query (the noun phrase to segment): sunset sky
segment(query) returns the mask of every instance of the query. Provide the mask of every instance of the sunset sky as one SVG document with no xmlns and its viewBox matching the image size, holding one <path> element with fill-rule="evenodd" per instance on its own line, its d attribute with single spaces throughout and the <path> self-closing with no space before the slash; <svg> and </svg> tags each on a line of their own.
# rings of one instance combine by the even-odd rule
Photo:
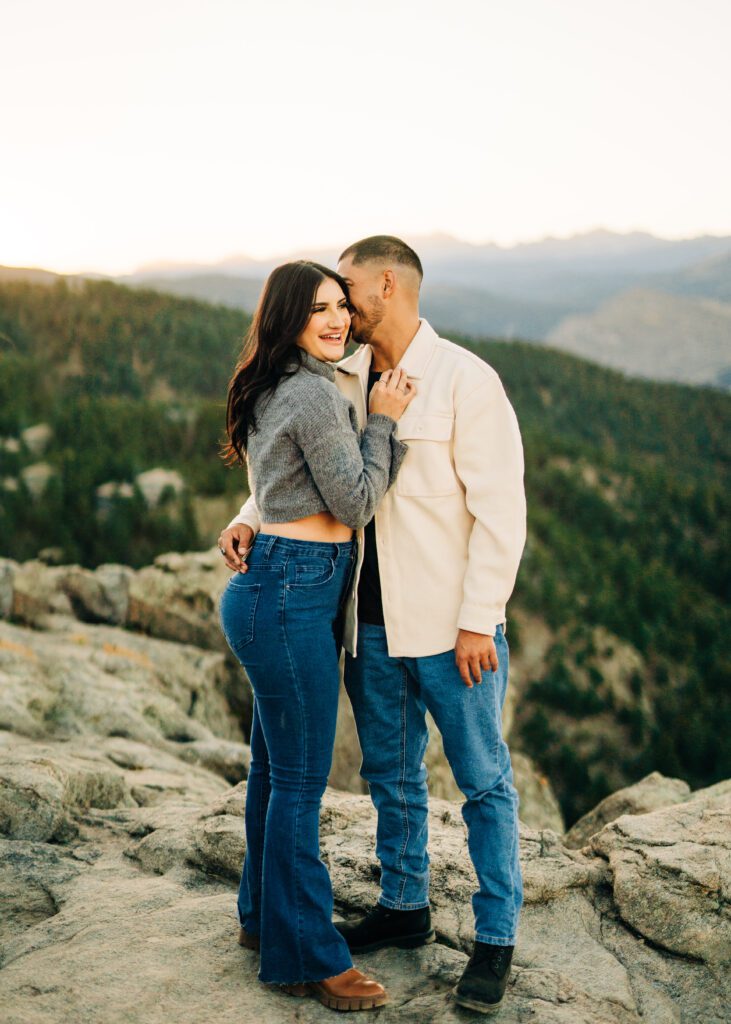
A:
<svg viewBox="0 0 731 1024">
<path fill-rule="evenodd" d="M 4 0 L 0 36 L 0 263 L 72 271 L 126 272 L 156 259 L 213 261 L 238 252 L 260 257 L 344 242 L 376 231 L 420 235 L 442 230 L 466 239 L 506 244 L 592 229 L 649 230 L 666 237 L 731 233 L 730 61 L 731 5 L 725 0 L 469 0 L 257 0 L 126 0 L 122 5 L 86 0 Z"/>
</svg>

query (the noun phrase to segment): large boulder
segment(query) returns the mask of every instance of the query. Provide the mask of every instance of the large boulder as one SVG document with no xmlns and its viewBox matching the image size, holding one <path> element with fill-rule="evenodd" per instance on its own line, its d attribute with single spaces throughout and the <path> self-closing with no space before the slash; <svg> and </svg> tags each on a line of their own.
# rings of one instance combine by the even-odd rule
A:
<svg viewBox="0 0 731 1024">
<path fill-rule="evenodd" d="M 683 780 L 665 777 L 660 772 L 652 772 L 634 785 L 621 789 L 608 796 L 589 812 L 578 820 L 565 835 L 565 844 L 572 848 L 579 848 L 585 845 L 593 835 L 600 831 L 604 826 L 625 814 L 642 814 L 681 802 L 689 798 L 691 787 Z"/>
<path fill-rule="evenodd" d="M 39 560 L 30 560 L 23 563 L 12 565 L 11 571 L 6 561 L 5 588 L 11 587 L 10 600 L 4 599 L 3 606 L 7 617 L 23 625 L 44 629 L 50 628 L 59 620 L 75 618 L 72 602 L 63 590 L 62 580 L 66 573 L 66 567 L 49 566 Z"/>
<path fill-rule="evenodd" d="M 109 563 L 98 566 L 94 571 L 75 566 L 69 566 L 60 583 L 71 603 L 77 617 L 83 620 L 93 622 L 105 622 L 123 626 L 128 619 L 129 593 L 130 582 L 135 576 L 134 570 L 127 566 Z"/>
<path fill-rule="evenodd" d="M 112 563 L 100 565 L 93 571 L 75 565 L 49 566 L 39 559 L 19 563 L 0 558 L 0 617 L 22 625 L 50 632 L 69 628 L 74 620 L 92 623 L 109 623 L 158 638 L 186 644 L 221 654 L 226 698 L 230 709 L 248 735 L 252 711 L 252 693 L 244 672 L 225 642 L 218 617 L 220 596 L 230 575 L 217 548 L 208 551 L 179 554 L 174 552 L 159 555 L 152 565 L 138 570 Z"/>
<path fill-rule="evenodd" d="M 29 630 L 0 620 L 0 727 L 35 738 L 72 736 L 85 733 L 125 736 L 142 742 L 162 745 L 220 738 L 242 743 L 244 731 L 227 698 L 229 678 L 222 654 L 151 638 L 109 626 L 84 624 L 72 619 L 52 631 Z"/>
<path fill-rule="evenodd" d="M 93 806 L 104 808 L 134 805 L 133 800 L 121 772 L 90 758 L 72 757 L 61 751 L 54 751 L 52 757 L 48 748 L 27 748 L 0 751 L 0 833 L 10 838 L 61 842 L 75 836 L 78 828 L 68 815 L 72 808 Z"/>
<path fill-rule="evenodd" d="M 630 927 L 653 943 L 674 953 L 716 964 L 731 962 L 731 784 L 731 780 L 693 795 L 683 803 L 646 814 L 621 816 L 591 839 L 591 849 L 607 859 L 610 867 L 614 900 L 620 916 Z"/>
<path fill-rule="evenodd" d="M 217 613 L 218 598 L 231 574 L 217 549 L 209 551 L 184 554 L 170 553 L 157 556 L 153 564 L 137 571 L 129 583 L 128 625 L 155 636 L 214 650 L 224 650 L 226 646 Z"/>
</svg>

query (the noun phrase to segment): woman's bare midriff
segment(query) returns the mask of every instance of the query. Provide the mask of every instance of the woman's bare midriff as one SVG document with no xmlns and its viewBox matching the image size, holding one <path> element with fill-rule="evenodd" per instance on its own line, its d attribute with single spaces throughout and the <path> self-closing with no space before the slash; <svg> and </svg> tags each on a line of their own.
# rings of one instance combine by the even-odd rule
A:
<svg viewBox="0 0 731 1024">
<path fill-rule="evenodd" d="M 338 520 L 330 512 L 322 512 L 294 521 L 283 523 L 261 523 L 259 531 L 263 534 L 272 534 L 294 539 L 322 542 L 340 543 L 350 541 L 353 536 L 353 529 Z"/>
</svg>

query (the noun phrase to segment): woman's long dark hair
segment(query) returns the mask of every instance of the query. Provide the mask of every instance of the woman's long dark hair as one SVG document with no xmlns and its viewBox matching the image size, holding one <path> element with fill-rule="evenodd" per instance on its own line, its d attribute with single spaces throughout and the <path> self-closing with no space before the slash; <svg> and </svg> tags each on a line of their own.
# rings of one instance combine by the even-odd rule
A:
<svg viewBox="0 0 731 1024">
<path fill-rule="evenodd" d="M 226 417 L 226 431 L 229 441 L 222 454 L 227 464 L 234 462 L 244 463 L 248 434 L 256 430 L 254 406 L 260 396 L 274 390 L 281 379 L 296 372 L 302 363 L 302 350 L 297 343 L 312 314 L 312 308 L 319 286 L 328 277 L 339 283 L 347 300 L 349 295 L 345 280 L 333 270 L 312 261 L 300 260 L 281 265 L 270 274 L 264 286 L 240 355 L 228 386 Z"/>
</svg>

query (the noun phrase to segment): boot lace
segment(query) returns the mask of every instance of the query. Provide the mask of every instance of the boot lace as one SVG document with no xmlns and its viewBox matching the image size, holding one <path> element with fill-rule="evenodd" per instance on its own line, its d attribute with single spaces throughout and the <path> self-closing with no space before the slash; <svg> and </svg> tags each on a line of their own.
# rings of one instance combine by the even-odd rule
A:
<svg viewBox="0 0 731 1024">
<path fill-rule="evenodd" d="M 486 964 L 488 967 L 496 976 L 501 977 L 505 970 L 510 954 L 510 947 L 483 945 L 476 947 L 475 951 L 471 959 L 473 964 L 478 965 Z"/>
</svg>

